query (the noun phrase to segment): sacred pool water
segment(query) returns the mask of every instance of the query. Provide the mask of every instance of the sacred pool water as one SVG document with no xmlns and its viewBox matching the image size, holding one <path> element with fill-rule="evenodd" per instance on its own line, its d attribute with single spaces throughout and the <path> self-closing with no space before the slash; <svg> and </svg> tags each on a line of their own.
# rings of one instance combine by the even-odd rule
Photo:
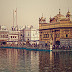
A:
<svg viewBox="0 0 72 72">
<path fill-rule="evenodd" d="M 50 51 L 52 52 L 37 51 L 29 51 L 22 49 L 11 49 L 3 48 L 1 49 L 0 47 L 0 72 L 72 72 L 72 52 L 70 51 L 64 51 L 58 52 L 54 52 Z"/>
</svg>

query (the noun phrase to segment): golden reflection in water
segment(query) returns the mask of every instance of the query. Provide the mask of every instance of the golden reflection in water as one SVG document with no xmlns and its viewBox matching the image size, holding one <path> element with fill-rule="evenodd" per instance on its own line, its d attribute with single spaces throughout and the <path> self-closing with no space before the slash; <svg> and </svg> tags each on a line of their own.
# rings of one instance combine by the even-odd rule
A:
<svg viewBox="0 0 72 72">
<path fill-rule="evenodd" d="M 50 59 L 49 61 L 50 56 L 49 52 L 39 52 L 39 66 L 40 72 L 47 72 L 48 70 L 49 65 L 50 61 Z"/>
<path fill-rule="evenodd" d="M 36 51 L 32 51 L 31 54 L 31 70 L 33 70 L 33 72 L 39 72 L 39 52 Z"/>
<path fill-rule="evenodd" d="M 52 50 L 50 53 L 50 64 L 52 64 Z"/>
<path fill-rule="evenodd" d="M 51 50 L 50 55 L 50 62 L 49 71 L 50 71 L 54 70 L 52 69 L 53 65 L 53 52 Z"/>
</svg>

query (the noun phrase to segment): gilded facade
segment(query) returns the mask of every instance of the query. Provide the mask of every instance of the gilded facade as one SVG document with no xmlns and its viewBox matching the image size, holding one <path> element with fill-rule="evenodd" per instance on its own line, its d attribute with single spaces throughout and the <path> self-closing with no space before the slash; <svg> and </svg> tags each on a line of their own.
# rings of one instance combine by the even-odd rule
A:
<svg viewBox="0 0 72 72">
<path fill-rule="evenodd" d="M 55 45 L 55 44 L 63 46 L 69 46 L 67 45 L 72 46 L 72 16 L 70 12 L 69 13 L 69 9 L 68 11 L 66 15 L 67 16 L 65 16 L 60 13 L 60 9 L 59 8 L 59 13 L 55 16 L 52 18 L 50 16 L 50 22 L 48 23 L 46 22 L 46 18 L 43 17 L 43 15 L 40 19 L 39 17 L 39 40 L 41 41 L 45 41 L 45 43 L 49 45 L 51 40 L 52 40 L 52 44 Z"/>
</svg>

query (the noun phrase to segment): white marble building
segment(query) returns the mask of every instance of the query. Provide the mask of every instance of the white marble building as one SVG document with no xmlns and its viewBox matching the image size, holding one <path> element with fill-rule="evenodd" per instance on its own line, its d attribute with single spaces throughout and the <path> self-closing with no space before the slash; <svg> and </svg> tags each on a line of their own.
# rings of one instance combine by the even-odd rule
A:
<svg viewBox="0 0 72 72">
<path fill-rule="evenodd" d="M 29 40 L 31 42 L 35 41 L 39 41 L 39 30 L 38 29 L 34 29 L 32 25 L 30 26 L 26 26 L 21 29 L 20 30 L 20 41 L 25 41 Z"/>
<path fill-rule="evenodd" d="M 29 40 L 30 42 L 31 38 L 31 28 L 29 27 L 25 27 L 24 32 L 24 41 L 25 41 Z"/>
<path fill-rule="evenodd" d="M 0 44 L 6 44 L 9 39 L 9 32 L 6 26 L 0 26 Z"/>
<path fill-rule="evenodd" d="M 34 41 L 39 40 L 39 30 L 37 29 L 31 29 L 31 41 Z"/>
<path fill-rule="evenodd" d="M 19 40 L 19 31 L 9 31 L 9 41 L 8 42 L 10 43 L 15 42 L 17 45 L 17 43 Z"/>
<path fill-rule="evenodd" d="M 31 29 L 31 44 L 34 43 L 40 44 L 39 43 L 39 30 L 37 29 Z"/>
<path fill-rule="evenodd" d="M 33 29 L 33 28 L 32 24 L 31 26 L 26 26 L 17 31 L 18 30 L 10 30 L 9 32 L 5 26 L 0 26 L 0 41 L 6 41 L 8 43 L 12 44 L 14 41 L 17 45 L 18 40 L 19 42 L 24 41 L 30 40 L 28 41 L 32 42 L 39 41 L 39 30 L 37 29 Z"/>
</svg>

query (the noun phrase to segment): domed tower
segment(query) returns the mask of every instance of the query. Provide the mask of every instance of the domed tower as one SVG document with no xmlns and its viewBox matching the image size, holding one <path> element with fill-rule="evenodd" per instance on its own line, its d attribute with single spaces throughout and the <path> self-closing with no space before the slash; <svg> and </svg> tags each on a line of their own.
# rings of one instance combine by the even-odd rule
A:
<svg viewBox="0 0 72 72">
<path fill-rule="evenodd" d="M 50 23 L 53 23 L 58 22 L 62 19 L 67 18 L 65 16 L 61 14 L 60 10 L 59 8 L 59 13 L 57 15 L 52 18 L 50 16 Z"/>
<path fill-rule="evenodd" d="M 42 12 L 42 17 L 40 18 L 39 19 L 39 23 L 46 23 L 46 18 L 43 17 L 43 14 Z"/>
<path fill-rule="evenodd" d="M 70 18 L 71 14 L 69 11 L 69 8 L 68 11 L 66 15 L 67 18 Z"/>
</svg>

